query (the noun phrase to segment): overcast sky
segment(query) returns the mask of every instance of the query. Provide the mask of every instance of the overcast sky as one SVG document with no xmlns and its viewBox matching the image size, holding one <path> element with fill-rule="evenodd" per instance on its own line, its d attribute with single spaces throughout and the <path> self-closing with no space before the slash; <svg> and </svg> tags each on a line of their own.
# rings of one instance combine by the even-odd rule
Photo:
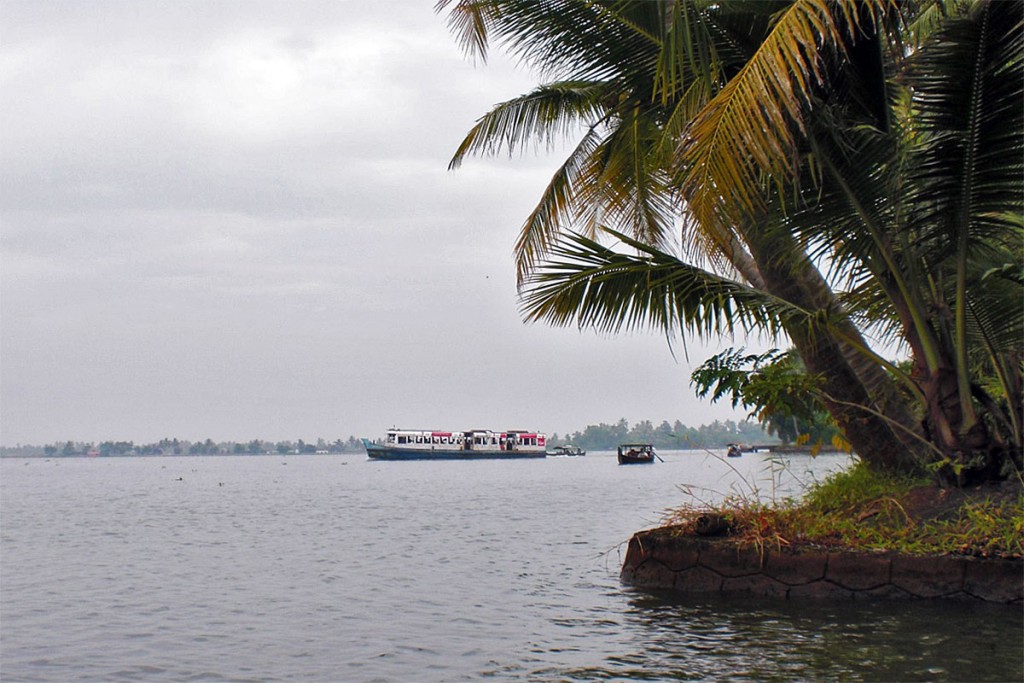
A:
<svg viewBox="0 0 1024 683">
<path fill-rule="evenodd" d="M 45 443 L 68 439 L 153 441 L 163 437 L 222 440 L 378 437 L 389 427 L 531 429 L 563 433 L 601 422 L 679 419 L 690 427 L 743 414 L 696 399 L 687 381 L 693 366 L 715 351 L 689 341 L 689 361 L 653 332 L 614 336 L 522 323 L 517 303 L 512 248 L 519 228 L 561 158 L 541 151 L 524 159 L 473 159 L 452 173 L 446 166 L 463 135 L 490 106 L 528 90 L 536 79 L 495 52 L 487 65 L 475 64 L 461 52 L 431 0 L 201 1 L 2 0 L 0 12 L 0 444 Z"/>
</svg>

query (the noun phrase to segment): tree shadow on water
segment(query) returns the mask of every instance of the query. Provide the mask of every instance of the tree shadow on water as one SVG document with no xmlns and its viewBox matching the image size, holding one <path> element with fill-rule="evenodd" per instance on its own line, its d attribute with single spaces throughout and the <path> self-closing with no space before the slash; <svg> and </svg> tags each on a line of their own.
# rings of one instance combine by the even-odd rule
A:
<svg viewBox="0 0 1024 683">
<path fill-rule="evenodd" d="M 990 681 L 1021 680 L 1024 675 L 1024 658 L 1020 646 L 1024 630 L 1024 618 L 1019 607 L 946 601 L 923 602 L 893 602 L 870 600 L 783 600 L 745 596 L 685 595 L 664 591 L 628 589 L 627 607 L 623 615 L 623 651 L 605 658 L 606 673 L 632 680 L 684 680 L 775 681 L 810 680 L 883 681 Z"/>
</svg>

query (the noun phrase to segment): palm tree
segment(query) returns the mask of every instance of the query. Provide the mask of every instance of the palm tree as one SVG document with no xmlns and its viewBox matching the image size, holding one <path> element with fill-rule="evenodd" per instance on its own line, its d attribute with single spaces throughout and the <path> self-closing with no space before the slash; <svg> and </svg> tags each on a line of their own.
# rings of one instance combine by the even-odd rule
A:
<svg viewBox="0 0 1024 683">
<path fill-rule="evenodd" d="M 893 51 L 897 77 L 888 127 L 855 125 L 833 126 L 811 136 L 812 148 L 823 175 L 818 203 L 793 224 L 796 232 L 832 242 L 831 255 L 858 285 L 853 291 L 859 310 L 873 310 L 875 321 L 892 321 L 887 331 L 903 340 L 913 353 L 913 379 L 905 382 L 923 404 L 926 434 L 938 458 L 957 476 L 996 477 L 1001 466 L 1021 467 L 1021 353 L 1024 329 L 1020 268 L 1024 162 L 1024 15 L 1020 3 L 980 2 L 968 4 L 962 14 L 947 17 L 903 59 L 904 49 Z M 987 373 L 996 379 L 996 394 L 988 393 L 977 381 Z"/>
<path fill-rule="evenodd" d="M 487 27 L 505 34 L 520 53 L 545 71 L 559 68 L 567 46 L 573 47 L 565 80 L 550 83 L 525 96 L 500 105 L 478 122 L 456 154 L 454 165 L 468 152 L 494 152 L 503 144 L 513 147 L 532 137 L 545 137 L 578 120 L 586 119 L 590 125 L 576 149 L 553 179 L 536 210 L 526 222 L 517 247 L 521 277 L 526 278 L 567 222 L 576 224 L 592 236 L 598 221 L 628 226 L 634 236 L 648 244 L 663 244 L 679 213 L 670 183 L 676 149 L 683 134 L 683 124 L 695 118 L 728 73 L 741 72 L 759 43 L 745 34 L 770 31 L 770 15 L 786 3 L 749 3 L 733 12 L 701 11 L 687 3 L 661 3 L 501 2 L 497 3 L 461 3 L 452 15 L 478 48 Z M 804 325 L 788 326 L 809 366 L 818 369 L 826 380 L 833 410 L 859 451 L 887 465 L 900 465 L 913 445 L 877 418 L 851 408 L 869 402 L 872 386 L 880 396 L 891 396 L 890 382 L 873 363 L 863 363 L 847 344 L 822 333 L 808 334 Z M 687 223 L 684 242 L 717 264 L 730 264 L 753 285 L 785 287 L 787 297 L 801 296 L 804 307 L 813 311 L 827 303 L 831 294 L 809 260 L 790 244 L 786 234 L 769 235 L 748 219 L 746 238 L 723 221 L 707 220 Z M 807 28 L 801 6 L 780 23 L 783 33 Z M 760 263 L 755 263 L 747 248 L 760 247 Z M 899 411 L 905 431 L 909 431 L 907 411 Z M 702 46 L 695 50 L 683 49 L 692 42 Z"/>
<path fill-rule="evenodd" d="M 528 319 L 616 328 L 646 324 L 717 334 L 735 324 L 788 333 L 809 370 L 821 376 L 823 400 L 859 454 L 877 465 L 907 467 L 924 447 L 962 473 L 980 449 L 998 450 L 1019 466 L 1020 428 L 1020 315 L 1001 316 L 991 297 L 968 297 L 968 284 L 982 276 L 1006 289 L 1002 304 L 1020 302 L 1019 271 L 1014 280 L 1011 238 L 1020 223 L 1020 12 L 1014 3 L 977 3 L 962 14 L 908 6 L 899 15 L 885 2 L 548 2 L 496 0 L 458 3 L 450 17 L 468 45 L 482 52 L 491 33 L 502 35 L 514 51 L 544 72 L 567 76 L 493 109 L 472 130 L 452 161 L 549 137 L 581 122 L 587 125 L 580 142 L 553 179 L 522 231 L 516 250 Z M 903 379 L 925 410 L 922 430 L 855 323 L 870 324 L 907 343 L 916 359 L 916 377 Z M 978 399 L 967 367 L 979 347 L 1008 410 L 989 394 Z M 630 232 L 614 234 L 640 256 L 614 253 L 590 238 L 608 223 Z M 932 312 L 949 280 L 957 313 L 954 324 L 942 326 Z M 688 263 L 664 253 L 679 218 Z M 966 120 L 947 120 L 967 95 Z M 813 264 L 823 259 L 834 265 L 827 280 Z M 954 213 L 933 195 L 938 190 L 956 206 Z M 973 406 L 980 401 L 990 420 L 979 419 Z M 955 83 L 937 77 L 958 67 Z M 836 284 L 846 284 L 850 295 L 835 296 Z M 936 217 L 959 215 L 958 227 Z M 992 418 L 1010 429 L 990 430 Z M 919 45 L 908 46 L 901 39 L 920 37 Z M 982 470 L 1001 460 L 987 456 Z"/>
</svg>

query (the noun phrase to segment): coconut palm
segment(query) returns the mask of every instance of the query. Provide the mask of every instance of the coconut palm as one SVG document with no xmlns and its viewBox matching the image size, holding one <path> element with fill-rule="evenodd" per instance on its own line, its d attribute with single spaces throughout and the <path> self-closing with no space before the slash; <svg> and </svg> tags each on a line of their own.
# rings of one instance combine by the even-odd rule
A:
<svg viewBox="0 0 1024 683">
<path fill-rule="evenodd" d="M 886 3 L 820 2 L 493 2 L 460 2 L 450 15 L 468 43 L 481 50 L 491 32 L 505 37 L 513 50 L 544 72 L 569 76 L 495 108 L 476 125 L 456 155 L 511 149 L 533 138 L 544 139 L 582 121 L 585 132 L 521 231 L 517 251 L 527 316 L 560 324 L 593 324 L 608 328 L 649 324 L 716 334 L 735 324 L 788 333 L 808 368 L 823 378 L 823 400 L 859 454 L 876 464 L 904 467 L 920 442 L 961 472 L 980 449 L 999 450 L 1019 465 L 1020 315 L 999 316 L 991 296 L 968 296 L 968 283 L 983 277 L 1005 289 L 1001 303 L 1019 301 L 1019 276 L 1011 274 L 1014 220 L 1020 221 L 1020 21 L 1015 3 L 976 3 L 962 14 L 912 7 L 897 15 Z M 927 410 L 920 431 L 853 320 L 874 325 L 907 343 L 916 358 L 915 380 L 905 384 Z M 977 349 L 1002 391 L 979 396 L 971 381 L 972 349 Z M 628 230 L 616 236 L 640 255 L 617 254 L 591 239 L 601 224 Z M 675 219 L 682 219 L 684 257 L 718 271 L 717 275 L 665 254 Z M 953 325 L 941 325 L 931 308 L 947 301 L 957 305 Z M 951 122 L 947 115 L 968 92 L 966 119 Z M 823 256 L 834 266 L 827 281 L 813 264 Z M 944 69 L 959 68 L 954 85 L 940 77 Z M 726 264 L 747 283 L 721 278 Z M 850 295 L 835 296 L 831 286 L 841 283 Z M 920 35 L 919 45 L 908 47 L 901 39 Z M 587 237 L 563 237 L 574 226 Z M 978 419 L 975 403 L 985 406 L 986 419 Z M 936 218 L 960 216 L 957 225 Z M 937 297 L 948 285 L 952 298 Z M 976 60 L 963 59 L 974 46 Z"/>
<path fill-rule="evenodd" d="M 1024 330 L 1020 268 L 1024 122 L 1024 15 L 1020 3 L 978 2 L 938 25 L 904 60 L 899 59 L 890 126 L 832 126 L 812 136 L 814 156 L 823 174 L 817 202 L 793 222 L 796 233 L 832 244 L 830 255 L 849 273 L 860 310 L 872 310 L 872 319 L 896 323 L 888 329 L 907 344 L 914 360 L 913 381 L 906 382 L 923 404 L 926 433 L 940 457 L 957 474 L 992 476 L 1001 465 L 1020 465 L 1021 431 L 1021 352 Z M 986 373 L 996 379 L 996 393 L 987 392 L 977 380 Z"/>
<path fill-rule="evenodd" d="M 573 48 L 565 69 L 567 77 L 495 108 L 470 132 L 455 158 L 456 165 L 467 152 L 492 152 L 564 130 L 565 121 L 588 120 L 586 134 L 552 181 L 535 211 L 527 220 L 517 245 L 521 277 L 527 275 L 567 223 L 593 234 L 597 220 L 629 227 L 634 236 L 652 245 L 664 240 L 672 216 L 679 217 L 678 204 L 667 194 L 666 169 L 671 169 L 684 124 L 695 117 L 727 74 L 739 72 L 759 43 L 746 36 L 772 30 L 785 34 L 807 32 L 806 8 L 800 5 L 772 29 L 771 14 L 787 3 L 735 3 L 732 12 L 710 12 L 688 3 L 670 3 L 493 2 L 460 4 L 451 16 L 474 38 L 465 42 L 479 46 L 487 27 L 506 36 L 517 52 L 543 70 L 555 71 L 568 46 Z M 865 362 L 843 342 L 797 325 L 788 330 L 809 365 L 818 369 L 827 382 L 833 411 L 859 452 L 886 465 L 899 464 L 909 450 L 905 438 L 874 416 L 853 408 L 871 401 L 870 386 L 882 398 L 893 393 L 875 364 Z M 829 304 L 830 293 L 821 276 L 785 235 L 752 230 L 758 224 L 752 220 L 745 226 L 755 239 L 743 238 L 724 221 L 705 220 L 685 226 L 683 245 L 692 245 L 689 256 L 707 256 L 713 264 L 730 263 L 749 283 L 764 287 L 764 275 L 787 296 L 813 310 Z M 761 263 L 756 264 L 746 248 L 759 247 Z M 764 78 L 764 68 L 747 72 L 750 78 Z M 662 49 L 666 44 L 681 57 L 676 61 Z M 909 422 L 906 411 L 896 411 L 906 426 Z M 684 49 L 690 42 L 705 46 L 699 49 Z"/>
</svg>

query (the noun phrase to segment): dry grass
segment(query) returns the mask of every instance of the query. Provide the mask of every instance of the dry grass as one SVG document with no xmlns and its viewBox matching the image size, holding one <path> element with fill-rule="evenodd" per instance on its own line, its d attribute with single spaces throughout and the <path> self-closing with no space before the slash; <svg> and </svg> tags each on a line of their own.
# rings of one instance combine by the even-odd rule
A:
<svg viewBox="0 0 1024 683">
<path fill-rule="evenodd" d="M 1024 488 L 1020 479 L 1002 484 L 963 489 L 940 488 L 924 480 L 881 475 L 860 464 L 810 487 L 803 499 L 764 503 L 755 496 L 733 495 L 714 505 L 696 499 L 666 514 L 665 524 L 676 527 L 679 533 L 701 535 L 727 535 L 762 549 L 796 545 L 863 550 L 891 550 L 915 554 L 957 554 L 984 557 L 1024 558 Z"/>
</svg>

